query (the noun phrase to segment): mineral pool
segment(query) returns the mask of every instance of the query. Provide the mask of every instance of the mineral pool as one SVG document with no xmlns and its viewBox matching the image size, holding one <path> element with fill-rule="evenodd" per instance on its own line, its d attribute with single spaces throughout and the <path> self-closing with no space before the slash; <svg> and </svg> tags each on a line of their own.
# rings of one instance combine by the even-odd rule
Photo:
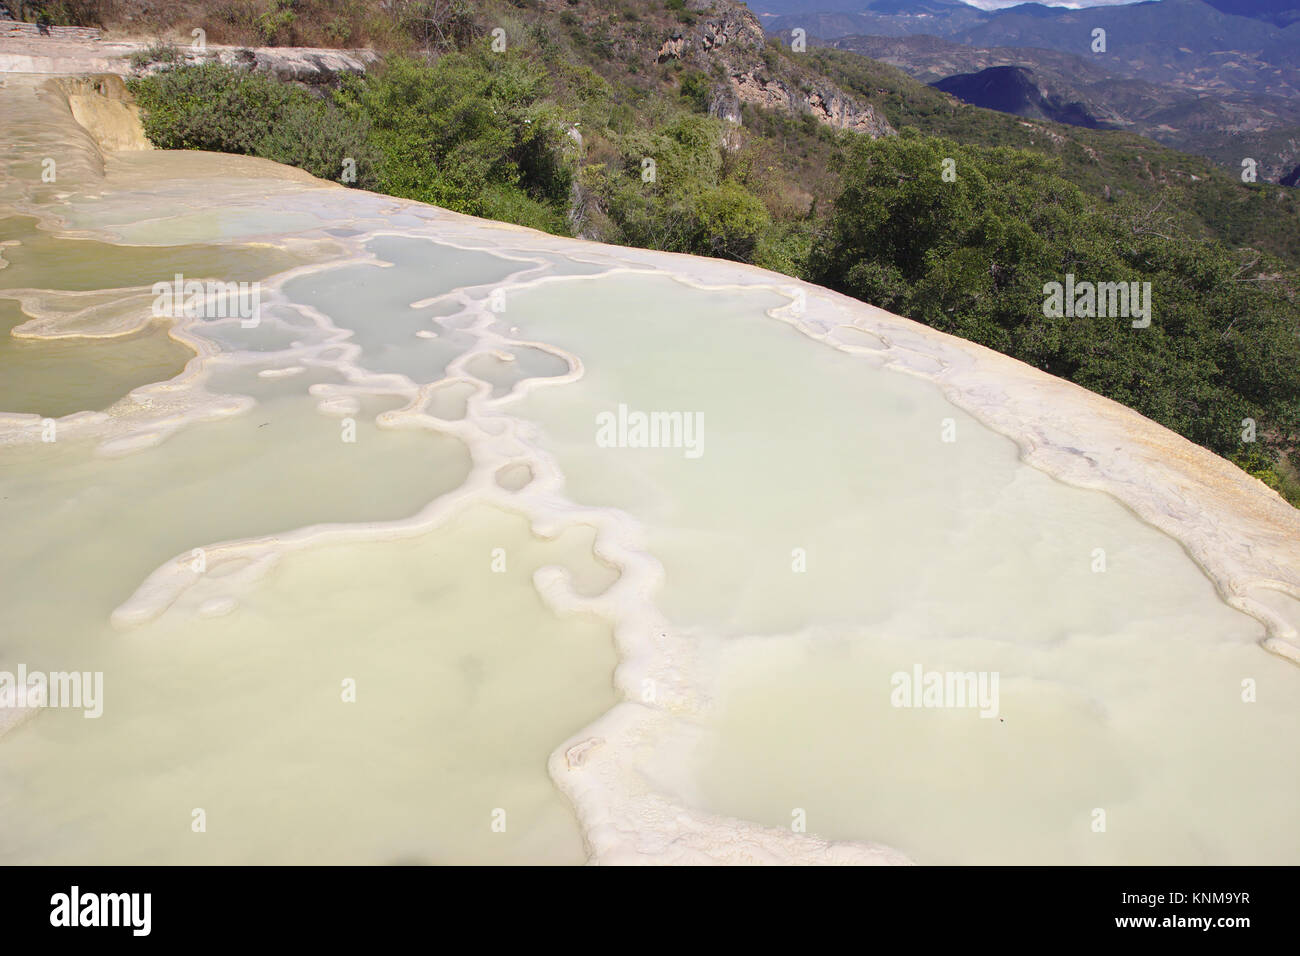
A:
<svg viewBox="0 0 1300 956">
<path fill-rule="evenodd" d="M 1300 821 L 1285 809 L 1300 791 L 1300 668 L 1262 646 L 1268 621 L 1297 621 L 1295 594 L 1274 582 L 1253 616 L 1231 604 L 1183 544 L 1104 491 L 1056 479 L 941 387 L 946 358 L 872 332 L 868 308 L 756 269 L 564 240 L 320 182 L 271 162 L 199 153 L 99 153 L 47 79 L 10 77 L 0 90 L 0 127 L 11 145 L 0 171 L 0 863 L 785 862 L 1297 864 Z M 42 157 L 58 160 L 57 181 L 42 179 Z"/>
</svg>

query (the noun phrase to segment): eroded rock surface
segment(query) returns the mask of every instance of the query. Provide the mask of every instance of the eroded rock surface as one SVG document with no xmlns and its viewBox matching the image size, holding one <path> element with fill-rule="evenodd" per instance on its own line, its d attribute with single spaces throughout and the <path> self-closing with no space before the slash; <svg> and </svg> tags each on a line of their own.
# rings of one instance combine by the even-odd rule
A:
<svg viewBox="0 0 1300 956">
<path fill-rule="evenodd" d="M 658 47 L 654 59 L 659 64 L 678 61 L 704 71 L 706 75 L 725 78 L 715 84 L 710 104 L 710 114 L 735 123 L 741 121 L 741 104 L 811 116 L 832 128 L 852 130 L 876 138 L 896 133 L 886 119 L 869 104 L 863 103 L 812 73 L 804 74 L 795 61 L 768 47 L 762 27 L 754 14 L 741 4 L 695 1 L 686 5 L 688 10 L 705 11 L 703 17 L 692 25 L 674 29 Z"/>
</svg>

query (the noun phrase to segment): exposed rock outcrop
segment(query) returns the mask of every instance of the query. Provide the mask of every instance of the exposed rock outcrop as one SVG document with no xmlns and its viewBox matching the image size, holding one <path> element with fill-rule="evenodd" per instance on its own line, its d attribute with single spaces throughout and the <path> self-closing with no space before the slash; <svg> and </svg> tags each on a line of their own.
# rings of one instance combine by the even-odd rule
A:
<svg viewBox="0 0 1300 956">
<path fill-rule="evenodd" d="M 825 85 L 805 93 L 782 80 L 766 77 L 760 68 L 731 76 L 731 86 L 737 101 L 771 109 L 778 109 L 793 113 L 809 113 L 819 121 L 834 128 L 851 130 L 876 138 L 896 134 L 891 124 L 868 104 L 859 104 L 853 98 L 831 86 Z"/>
<path fill-rule="evenodd" d="M 676 33 L 664 42 L 659 49 L 655 62 L 664 63 L 674 59 L 679 59 L 687 52 L 688 42 L 680 33 Z"/>
<path fill-rule="evenodd" d="M 91 136 L 101 150 L 107 152 L 148 150 L 152 147 L 145 133 L 140 117 L 120 76 L 110 74 L 92 77 L 65 78 L 55 81 L 66 92 L 68 104 L 74 118 Z"/>
<path fill-rule="evenodd" d="M 168 48 L 146 41 L 109 41 L 71 33 L 43 35 L 24 30 L 19 36 L 0 35 L 0 72 L 67 75 L 92 74 L 142 75 L 169 69 L 176 63 L 197 64 L 211 62 L 267 73 L 279 79 L 315 87 L 335 82 L 343 73 L 364 73 L 380 59 L 374 51 L 284 47 L 246 48 L 209 44 L 199 51 L 187 42 Z"/>
<path fill-rule="evenodd" d="M 688 9 L 706 9 L 710 12 L 690 27 L 674 30 L 657 49 L 654 62 L 661 64 L 677 60 L 718 78 L 709 105 L 710 114 L 732 122 L 741 122 L 741 104 L 808 115 L 834 128 L 852 130 L 875 138 L 895 134 L 893 128 L 869 103 L 862 103 L 814 74 L 806 76 L 797 64 L 767 48 L 767 41 L 757 17 L 743 5 L 727 2 L 688 4 Z"/>
<path fill-rule="evenodd" d="M 242 48 L 210 45 L 200 52 L 190 48 L 183 48 L 178 51 L 184 62 L 191 64 L 218 62 L 224 65 L 269 74 L 280 80 L 314 86 L 329 84 L 345 73 L 363 73 L 380 58 L 370 50 L 341 50 L 314 48 L 280 47 Z M 146 73 L 171 68 L 168 63 L 152 63 L 135 72 Z"/>
</svg>

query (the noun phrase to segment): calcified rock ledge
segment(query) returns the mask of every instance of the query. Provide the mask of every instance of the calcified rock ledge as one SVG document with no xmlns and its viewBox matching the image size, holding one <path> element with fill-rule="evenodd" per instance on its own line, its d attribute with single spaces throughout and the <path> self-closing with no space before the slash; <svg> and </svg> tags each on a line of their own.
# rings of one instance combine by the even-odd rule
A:
<svg viewBox="0 0 1300 956">
<path fill-rule="evenodd" d="M 165 64 L 149 64 L 140 68 L 132 67 L 133 55 L 147 53 L 156 41 L 140 39 L 99 40 L 82 35 L 0 37 L 0 72 L 53 75 L 88 73 L 121 75 L 142 74 L 168 68 Z M 238 47 L 211 43 L 197 49 L 190 38 L 174 41 L 177 54 L 184 63 L 191 65 L 213 63 L 270 74 L 279 79 L 310 85 L 329 83 L 342 73 L 363 73 L 380 59 L 377 53 L 369 50 L 348 50 L 296 47 Z"/>
<path fill-rule="evenodd" d="M 1300 641 L 1293 623 L 1274 610 L 1277 593 L 1300 600 L 1300 514 L 1258 480 L 1129 409 L 1007 357 L 832 292 L 750 266 L 564 239 L 377 195 L 356 193 L 294 173 L 282 173 L 302 195 L 327 204 L 347 195 L 351 207 L 379 216 L 406 215 L 419 225 L 365 232 L 351 240 L 357 245 L 377 235 L 423 236 L 461 248 L 493 250 L 519 261 L 519 271 L 497 287 L 514 290 L 548 280 L 541 264 L 548 253 L 600 264 L 609 272 L 659 273 L 704 289 L 770 289 L 789 300 L 770 314 L 813 338 L 878 365 L 937 383 L 949 400 L 1016 442 L 1026 462 L 1071 484 L 1105 491 L 1182 544 L 1216 585 L 1224 601 L 1264 623 L 1266 649 L 1300 664 Z M 382 427 L 435 428 L 466 441 L 475 465 L 464 485 L 402 522 L 307 527 L 289 533 L 215 544 L 208 549 L 209 566 L 226 564 L 225 586 L 259 578 L 288 553 L 332 541 L 403 538 L 438 528 L 469 501 L 487 501 L 526 515 L 543 536 L 577 520 L 596 528 L 596 554 L 621 570 L 618 581 L 595 599 L 578 596 L 561 570 L 543 567 L 533 582 L 556 612 L 591 611 L 612 621 L 620 660 L 614 681 L 625 700 L 555 749 L 548 764 L 552 778 L 576 809 L 592 863 L 907 863 L 902 853 L 874 844 L 834 843 L 689 809 L 650 789 L 635 769 L 636 756 L 654 747 L 677 716 L 699 709 L 705 693 L 693 646 L 662 618 L 651 601 L 664 569 L 646 548 L 643 530 L 621 511 L 578 506 L 563 496 L 559 465 L 538 447 L 530 429 L 481 386 L 468 395 L 464 419 L 450 422 L 429 412 L 439 383 L 407 389 L 360 367 L 346 345 L 336 363 L 350 384 L 319 389 L 322 406 L 345 408 L 357 393 L 404 394 L 409 404 L 380 416 Z M 80 413 L 60 420 L 61 433 L 98 440 L 102 454 L 119 454 L 157 443 L 189 421 L 238 414 L 252 401 L 208 393 L 205 360 L 215 352 L 193 321 L 178 320 L 171 333 L 198 353 L 179 378 L 137 390 L 106 412 Z M 159 567 L 114 614 L 114 624 L 127 629 L 177 604 L 204 612 L 218 596 L 211 579 L 193 574 L 183 554 Z M 478 314 L 477 345 L 447 368 L 449 381 L 476 354 L 521 344 L 493 332 L 481 298 L 460 295 L 467 315 Z M 0 443 L 21 444 L 40 441 L 37 416 L 0 415 Z M 581 361 L 543 343 L 524 343 L 553 352 L 569 363 L 566 376 L 519 381 L 512 393 L 580 378 Z M 495 476 L 523 460 L 534 479 L 516 492 L 501 487 Z M 229 156 L 221 168 L 260 177 L 277 166 Z M 267 284 L 272 299 L 293 276 L 340 264 L 333 259 L 280 274 Z M 655 703 L 635 703 L 645 678 L 664 690 Z M 25 335 L 58 335 L 58 322 L 41 321 L 24 326 Z M 57 229 L 47 210 L 17 207 Z M 98 334 L 123 334 L 135 326 L 124 320 Z"/>
</svg>

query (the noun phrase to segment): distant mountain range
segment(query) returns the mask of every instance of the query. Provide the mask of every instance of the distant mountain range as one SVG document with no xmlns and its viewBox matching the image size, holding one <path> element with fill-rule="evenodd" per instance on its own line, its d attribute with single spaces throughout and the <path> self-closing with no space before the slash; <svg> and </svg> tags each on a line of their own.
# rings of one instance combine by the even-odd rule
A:
<svg viewBox="0 0 1300 956">
<path fill-rule="evenodd" d="M 972 47 L 931 36 L 907 37 L 845 37 L 828 44 L 898 67 L 920 80 L 971 104 L 1033 119 L 1042 119 L 1095 129 L 1121 129 L 1140 134 L 1180 150 L 1205 155 L 1228 167 L 1239 168 L 1244 157 L 1257 159 L 1260 178 L 1278 182 L 1300 162 L 1300 100 L 1230 91 L 1212 95 L 1113 75 L 1084 57 L 1049 50 L 1007 47 L 989 48 Z"/>
<path fill-rule="evenodd" d="M 848 36 L 904 36 L 926 34 L 977 47 L 1032 47 L 1076 54 L 1115 74 L 1200 91 L 1233 90 L 1284 97 L 1300 97 L 1300 18 L 1281 28 L 1271 20 L 1243 14 L 1256 6 L 1237 0 L 1215 0 L 1222 7 L 1241 8 L 1237 13 L 1224 12 L 1205 0 L 1167 0 L 1073 10 L 1032 3 L 996 11 L 984 11 L 954 0 L 841 0 L 838 8 L 816 13 L 810 6 L 836 0 L 813 0 L 799 12 L 778 12 L 786 0 L 755 0 L 760 8 L 769 7 L 774 15 L 762 18 L 764 29 L 774 33 L 802 27 L 810 37 L 826 42 Z M 1093 52 L 1094 29 L 1106 30 L 1105 52 Z M 1260 10 L 1282 19 L 1298 12 L 1296 7 Z M 1272 0 L 1273 4 L 1298 0 Z"/>
<path fill-rule="evenodd" d="M 1075 9 L 1098 6 L 1119 5 L 1139 2 L 1139 0 L 1057 0 L 1057 2 L 1047 2 L 1042 5 Z M 992 11 L 1004 9 L 1023 4 L 1026 0 L 962 0 L 968 5 L 987 11 Z"/>
<path fill-rule="evenodd" d="M 1211 5 L 1221 12 L 1232 15 L 1265 20 L 1279 26 L 1286 26 L 1300 19 L 1300 5 L 1292 0 L 1215 0 Z M 1070 8 L 1075 9 L 1133 4 L 1137 0 L 1059 0 L 1059 2 L 1048 2 L 1045 6 Z M 996 11 L 1022 5 L 1025 0 L 964 0 L 965 4 L 986 11 Z M 818 6 L 815 2 L 804 6 L 811 8 Z"/>
<path fill-rule="evenodd" d="M 950 76 L 930 84 L 971 104 L 1012 114 L 1090 128 L 1118 128 L 1098 118 L 1081 100 L 1053 93 L 1037 82 L 1033 71 L 1021 66 L 1007 65 L 990 67 L 977 72 Z"/>
<path fill-rule="evenodd" d="M 1061 0 L 1047 4 L 1025 3 L 1020 0 L 755 0 L 747 5 L 761 17 L 823 15 L 864 15 L 925 17 L 944 12 L 943 7 L 970 8 L 990 14 L 1019 7 L 1043 7 L 1047 9 L 1089 9 L 1097 7 L 1137 5 L 1133 0 Z M 1300 21 L 1300 0 L 1213 0 L 1209 5 L 1226 15 L 1263 20 L 1280 28 Z"/>
<path fill-rule="evenodd" d="M 1282 28 L 1300 21 L 1300 3 L 1295 0 L 1215 0 L 1210 4 L 1218 10 L 1227 14 L 1264 20 Z"/>
<path fill-rule="evenodd" d="M 766 30 L 779 33 L 802 27 L 814 44 L 836 47 L 891 64 L 963 101 L 1023 117 L 1097 129 L 1124 129 L 1237 169 L 1245 157 L 1257 160 L 1260 178 L 1282 182 L 1300 163 L 1300 0 L 1169 0 L 1068 9 L 1032 3 L 988 11 L 958 0 L 808 0 L 801 14 L 789 0 L 754 0 Z M 1105 52 L 1093 52 L 1093 30 L 1105 29 Z"/>
</svg>

